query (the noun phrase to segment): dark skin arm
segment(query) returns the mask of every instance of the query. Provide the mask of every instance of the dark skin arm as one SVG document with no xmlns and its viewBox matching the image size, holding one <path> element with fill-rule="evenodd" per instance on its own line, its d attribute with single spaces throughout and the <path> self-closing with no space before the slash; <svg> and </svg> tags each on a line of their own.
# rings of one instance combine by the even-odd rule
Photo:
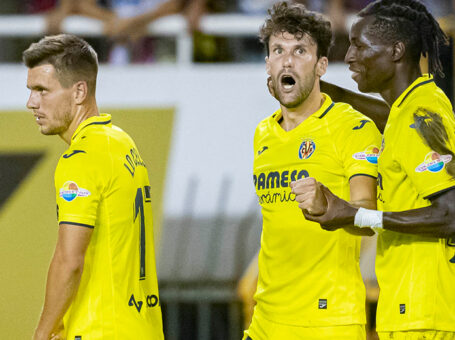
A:
<svg viewBox="0 0 455 340">
<path fill-rule="evenodd" d="M 453 203 L 455 200 L 455 188 L 447 191 L 431 199 L 431 205 L 427 207 L 398 212 L 384 212 L 383 217 L 383 229 L 409 234 L 413 234 L 441 238 L 446 238 L 455 237 L 455 206 Z M 324 229 L 332 231 L 347 225 L 353 225 L 355 216 L 358 209 L 347 202 L 334 195 L 327 187 L 320 186 L 328 202 L 326 212 L 320 216 L 311 215 L 306 212 L 303 213 L 307 219 L 320 223 Z"/>
<path fill-rule="evenodd" d="M 383 133 L 388 117 L 390 109 L 385 101 L 366 95 L 360 94 L 321 80 L 320 83 L 321 91 L 328 94 L 334 102 L 344 102 L 350 104 L 355 109 L 359 111 L 373 120 L 381 133 Z"/>
</svg>

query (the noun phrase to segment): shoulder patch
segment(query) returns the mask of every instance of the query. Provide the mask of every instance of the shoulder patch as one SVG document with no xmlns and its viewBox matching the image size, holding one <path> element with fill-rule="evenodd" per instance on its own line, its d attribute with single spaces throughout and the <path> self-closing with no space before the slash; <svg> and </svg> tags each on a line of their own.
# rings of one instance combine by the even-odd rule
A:
<svg viewBox="0 0 455 340">
<path fill-rule="evenodd" d="M 86 197 L 90 195 L 91 194 L 88 190 L 78 187 L 78 186 L 75 182 L 71 181 L 67 181 L 59 191 L 59 197 L 62 197 L 65 201 L 70 202 L 74 200 L 75 198 L 80 197 Z"/>
<path fill-rule="evenodd" d="M 424 160 L 420 165 L 416 167 L 415 171 L 419 173 L 427 171 L 434 173 L 441 171 L 444 167 L 446 163 L 448 163 L 452 160 L 452 156 L 450 154 L 446 155 L 441 155 L 436 152 L 432 151 L 426 155 Z"/>
<path fill-rule="evenodd" d="M 365 160 L 369 162 L 369 163 L 376 164 L 378 163 L 378 158 L 380 153 L 380 149 L 376 146 L 372 145 L 365 149 L 365 151 L 355 153 L 352 157 L 357 160 Z"/>
</svg>

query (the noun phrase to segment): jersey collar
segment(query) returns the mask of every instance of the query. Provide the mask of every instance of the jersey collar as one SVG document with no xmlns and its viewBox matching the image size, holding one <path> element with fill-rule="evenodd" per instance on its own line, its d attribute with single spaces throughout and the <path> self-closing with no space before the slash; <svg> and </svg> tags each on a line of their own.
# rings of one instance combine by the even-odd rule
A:
<svg viewBox="0 0 455 340">
<path fill-rule="evenodd" d="M 323 93 L 320 94 L 324 97 L 324 101 L 322 105 L 312 116 L 321 119 L 326 116 L 327 113 L 333 108 L 334 104 L 331 98 L 327 94 Z"/>
<path fill-rule="evenodd" d="M 98 116 L 93 116 L 83 121 L 77 128 L 72 137 L 71 141 L 73 142 L 82 130 L 87 127 L 91 125 L 106 125 L 111 126 L 111 115 L 109 114 L 101 114 Z"/>
<path fill-rule="evenodd" d="M 434 80 L 432 75 L 428 74 L 425 74 L 415 80 L 396 100 L 393 104 L 392 106 L 395 107 L 399 108 L 412 92 L 419 87 L 430 83 L 434 83 Z"/>
<path fill-rule="evenodd" d="M 310 118 L 312 117 L 321 119 L 333 108 L 334 104 L 330 96 L 324 93 L 320 93 L 324 99 L 324 101 L 320 108 L 309 117 Z M 279 110 L 277 110 L 273 116 L 273 117 L 278 124 L 282 118 L 282 112 L 280 108 Z"/>
</svg>

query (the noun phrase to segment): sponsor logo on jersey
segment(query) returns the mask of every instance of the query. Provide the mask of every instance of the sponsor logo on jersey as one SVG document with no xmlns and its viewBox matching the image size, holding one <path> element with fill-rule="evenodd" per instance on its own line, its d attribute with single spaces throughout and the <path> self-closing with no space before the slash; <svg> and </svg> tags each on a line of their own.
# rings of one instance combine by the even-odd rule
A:
<svg viewBox="0 0 455 340">
<path fill-rule="evenodd" d="M 327 309 L 327 299 L 319 299 L 319 303 L 318 308 L 321 309 Z"/>
<path fill-rule="evenodd" d="M 67 181 L 59 191 L 59 196 L 63 198 L 64 200 L 69 202 L 73 201 L 76 197 L 86 197 L 90 195 L 91 194 L 88 190 L 78 187 L 78 186 L 75 182 L 71 181 Z"/>
<path fill-rule="evenodd" d="M 278 171 L 263 172 L 256 174 L 258 175 L 254 174 L 253 177 L 254 184 L 257 190 L 272 189 L 285 187 L 289 187 L 290 183 L 299 179 L 309 177 L 308 171 L 303 169 L 288 169 L 290 170 Z"/>
<path fill-rule="evenodd" d="M 373 164 L 377 164 L 380 151 L 378 147 L 374 146 L 370 146 L 364 151 L 353 154 L 353 158 L 357 160 L 365 160 Z"/>
<path fill-rule="evenodd" d="M 305 139 L 301 144 L 299 148 L 299 158 L 302 159 L 307 159 L 311 157 L 315 150 L 316 146 L 312 139 Z"/>
<path fill-rule="evenodd" d="M 128 304 L 130 307 L 134 306 L 138 312 L 139 313 L 140 313 L 144 303 L 140 300 L 136 300 L 134 294 L 132 294 L 129 300 Z M 150 308 L 154 307 L 158 305 L 159 305 L 159 299 L 157 295 L 153 294 L 151 295 L 147 295 L 146 298 L 146 306 Z"/>
<path fill-rule="evenodd" d="M 258 200 L 260 204 L 271 204 L 295 201 L 295 195 L 288 189 L 276 190 L 282 188 L 289 188 L 290 183 L 299 179 L 309 177 L 308 171 L 303 169 L 288 169 L 290 170 L 278 171 L 270 171 L 270 172 L 254 174 L 253 177 L 254 184 L 257 191 Z"/>
<path fill-rule="evenodd" d="M 258 150 L 257 154 L 260 155 L 265 151 L 268 150 L 268 146 L 264 146 L 259 150 Z"/>
<path fill-rule="evenodd" d="M 399 306 L 399 310 L 400 314 L 405 314 L 406 312 L 406 305 L 404 304 L 400 304 Z"/>
<path fill-rule="evenodd" d="M 134 294 L 132 294 L 129 300 L 129 301 L 128 305 L 131 306 L 135 306 L 135 307 L 139 313 L 140 313 L 143 303 L 143 301 L 136 301 Z"/>
<path fill-rule="evenodd" d="M 72 152 L 68 154 L 64 154 L 63 157 L 64 158 L 66 159 L 72 157 L 74 155 L 81 153 L 87 153 L 83 150 L 73 150 Z"/>
<path fill-rule="evenodd" d="M 423 161 L 420 165 L 416 167 L 415 171 L 419 173 L 427 171 L 434 173 L 436 173 L 440 171 L 444 168 L 445 164 L 451 161 L 453 156 L 449 155 L 441 155 L 436 152 L 432 151 L 425 156 L 424 163 Z"/>
<path fill-rule="evenodd" d="M 353 130 L 358 130 L 362 129 L 365 125 L 365 124 L 371 122 L 368 120 L 361 120 L 359 125 L 354 127 Z"/>
</svg>

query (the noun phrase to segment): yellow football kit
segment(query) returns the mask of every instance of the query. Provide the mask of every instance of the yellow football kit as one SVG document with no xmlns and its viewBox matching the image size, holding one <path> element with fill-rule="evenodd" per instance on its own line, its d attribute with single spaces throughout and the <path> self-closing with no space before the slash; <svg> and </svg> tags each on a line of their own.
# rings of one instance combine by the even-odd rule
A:
<svg viewBox="0 0 455 340">
<path fill-rule="evenodd" d="M 455 240 L 413 235 L 384 230 L 378 237 L 376 264 L 376 270 L 380 291 L 377 314 L 377 331 L 383 332 L 425 329 L 432 330 L 455 331 Z M 390 115 L 385 129 L 382 148 L 378 164 L 378 209 L 385 211 L 401 211 L 429 206 L 431 204 L 428 198 L 455 186 L 455 180 L 445 171 L 445 164 L 451 160 L 452 155 L 440 155 L 430 149 L 416 131 L 413 114 L 422 108 L 440 115 L 449 137 L 448 148 L 455 151 L 455 123 L 450 102 L 430 76 L 426 75 L 419 78 L 404 91 L 391 107 Z"/>
<path fill-rule="evenodd" d="M 103 115 L 90 118 L 81 123 L 73 135 L 69 149 L 60 158 L 55 174 L 55 183 L 59 224 L 67 224 L 76 228 L 94 228 L 86 253 L 83 272 L 77 293 L 64 318 L 66 340 L 125 339 L 163 339 L 161 313 L 155 265 L 151 206 L 150 201 L 150 187 L 146 167 L 132 139 L 122 130 L 112 125 L 110 115 Z"/>
<path fill-rule="evenodd" d="M 323 94 L 324 102 L 320 109 L 291 131 L 284 131 L 279 123 L 282 118 L 281 109 L 261 122 L 256 129 L 254 140 L 254 184 L 263 215 L 263 226 L 259 259 L 259 277 L 255 298 L 257 302 L 251 327 L 244 333 L 254 340 L 279 340 L 286 339 L 284 331 L 274 337 L 259 320 L 263 319 L 283 325 L 289 325 L 292 333 L 303 339 L 305 333 L 293 333 L 299 328 L 303 332 L 305 327 L 322 327 L 342 325 L 363 325 L 365 321 L 365 291 L 359 268 L 360 237 L 352 235 L 343 230 L 332 232 L 324 231 L 318 223 L 306 221 L 291 191 L 290 182 L 305 177 L 315 177 L 340 197 L 349 200 L 350 194 L 349 179 L 355 175 L 377 176 L 377 160 L 381 137 L 373 122 L 344 103 L 333 103 L 329 96 Z"/>
</svg>

